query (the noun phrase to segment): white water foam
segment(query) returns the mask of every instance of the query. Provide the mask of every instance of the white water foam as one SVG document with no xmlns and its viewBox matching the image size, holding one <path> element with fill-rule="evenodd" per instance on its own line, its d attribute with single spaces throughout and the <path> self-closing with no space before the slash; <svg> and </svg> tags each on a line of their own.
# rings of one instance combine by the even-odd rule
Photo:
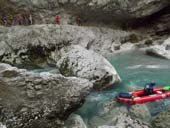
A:
<svg viewBox="0 0 170 128">
<path fill-rule="evenodd" d="M 170 67 L 166 65 L 135 65 L 133 66 L 128 66 L 127 69 L 136 69 L 140 68 L 153 69 L 169 69 Z"/>
<path fill-rule="evenodd" d="M 146 68 L 155 69 L 169 69 L 170 67 L 167 65 L 146 65 Z"/>
<path fill-rule="evenodd" d="M 136 65 L 132 66 L 128 66 L 127 69 L 137 69 L 143 66 L 144 65 Z"/>
</svg>

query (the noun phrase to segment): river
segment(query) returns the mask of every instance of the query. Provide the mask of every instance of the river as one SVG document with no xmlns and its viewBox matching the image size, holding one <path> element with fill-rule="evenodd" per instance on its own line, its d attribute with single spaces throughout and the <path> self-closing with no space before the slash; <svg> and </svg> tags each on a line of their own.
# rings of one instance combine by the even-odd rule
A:
<svg viewBox="0 0 170 128">
<path fill-rule="evenodd" d="M 145 84 L 150 82 L 153 81 L 156 83 L 156 87 L 164 86 L 166 85 L 170 85 L 170 61 L 165 59 L 149 56 L 143 53 L 143 52 L 136 51 L 132 51 L 130 52 L 120 53 L 118 54 L 109 56 L 108 59 L 110 62 L 116 69 L 122 80 L 122 83 L 121 83 L 117 86 L 111 89 L 99 92 L 94 92 L 89 95 L 86 99 L 85 103 L 76 113 L 80 115 L 81 115 L 84 120 L 89 120 L 95 116 L 99 116 L 102 114 L 103 110 L 102 108 L 103 104 L 111 100 L 115 100 L 114 97 L 120 92 L 131 91 L 138 88 L 143 88 Z M 169 98 L 164 100 L 163 100 L 145 104 L 149 107 L 148 108 L 152 116 L 154 116 L 160 112 L 164 110 L 170 109 L 170 102 Z"/>
</svg>

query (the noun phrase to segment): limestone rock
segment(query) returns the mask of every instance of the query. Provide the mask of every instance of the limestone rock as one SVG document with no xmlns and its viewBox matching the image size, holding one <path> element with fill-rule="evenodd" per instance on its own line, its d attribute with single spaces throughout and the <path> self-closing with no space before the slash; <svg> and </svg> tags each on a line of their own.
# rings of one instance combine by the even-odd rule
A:
<svg viewBox="0 0 170 128">
<path fill-rule="evenodd" d="M 138 120 L 134 119 L 131 117 L 125 114 L 122 114 L 118 116 L 116 124 L 116 127 L 121 128 L 131 127 L 134 128 L 149 128 L 148 125 Z"/>
<path fill-rule="evenodd" d="M 6 124 L 8 128 L 31 128 L 29 127 L 35 128 L 39 127 L 46 128 L 57 128 L 64 123 L 61 122 L 67 118 L 70 113 L 80 107 L 84 101 L 85 98 L 92 88 L 92 84 L 87 80 L 79 78 L 71 77 L 67 78 L 61 75 L 57 74 L 53 74 L 45 72 L 41 73 L 37 73 L 29 72 L 26 70 L 13 67 L 7 64 L 2 64 L 1 62 L 0 67 L 0 97 L 1 101 L 0 108 L 1 112 L 0 117 L 0 121 L 4 124 Z"/>
<path fill-rule="evenodd" d="M 146 53 L 150 55 L 156 56 L 167 59 L 170 59 L 170 38 L 166 39 L 161 45 L 159 45 L 152 46 L 146 50 Z"/>
<path fill-rule="evenodd" d="M 93 122 L 93 126 L 91 127 L 104 128 L 125 128 L 129 127 L 134 128 L 149 128 L 149 125 L 144 123 L 137 119 L 135 119 L 128 115 L 124 113 L 123 113 L 116 115 L 112 115 L 112 119 L 111 116 L 109 119 L 103 118 L 101 118 L 99 117 L 94 120 L 94 119 L 92 120 L 96 122 Z"/>
<path fill-rule="evenodd" d="M 70 116 L 65 123 L 66 123 L 66 127 L 71 128 L 87 128 L 87 127 L 82 118 L 81 117 L 81 116 L 74 114 L 70 115 Z"/>
<path fill-rule="evenodd" d="M 71 46 L 70 50 L 67 51 L 57 63 L 57 65 L 61 73 L 66 76 L 75 76 L 88 79 L 94 83 L 94 88 L 96 89 L 100 89 L 110 87 L 114 85 L 115 84 L 120 82 L 120 78 L 113 66 L 103 57 L 100 55 L 92 51 L 89 51 L 84 48 L 77 45 L 73 45 L 75 46 Z"/>
<path fill-rule="evenodd" d="M 99 115 L 94 117 L 89 121 L 89 125 L 92 127 L 103 128 L 108 128 L 112 127 L 119 128 L 123 128 L 129 126 L 134 128 L 138 127 L 141 128 L 145 127 L 148 128 L 149 126 L 148 122 L 150 121 L 151 117 L 149 111 L 148 113 L 148 109 L 145 105 L 139 106 L 131 106 L 130 108 L 126 106 L 123 106 L 114 101 L 106 103 L 104 103 L 104 106 L 103 106 L 105 110 L 101 112 L 103 113 Z"/>
<path fill-rule="evenodd" d="M 124 107 L 120 107 L 121 106 L 117 107 L 113 107 L 115 108 L 108 110 L 110 111 L 105 111 L 103 114 L 99 116 L 95 116 L 89 121 L 89 125 L 92 127 L 96 127 L 106 125 L 111 126 L 115 126 L 115 124 L 117 120 L 118 115 L 123 114 L 121 113 L 126 113 L 127 111 L 128 110 Z"/>
<path fill-rule="evenodd" d="M 130 18 L 138 18 L 147 16 L 157 12 L 170 4 L 169 0 L 144 0 L 137 0 L 139 1 L 131 0 L 99 0 L 101 1 L 95 0 L 88 0 L 90 1 L 82 0 L 69 0 L 71 1 L 65 0 L 51 0 L 53 1 L 47 0 L 30 0 L 32 1 L 24 0 L 9 0 L 15 3 L 19 6 L 25 6 L 25 7 L 33 10 L 38 9 L 42 9 L 49 10 L 52 8 L 56 10 L 61 10 L 61 7 L 62 9 L 64 4 L 64 7 L 64 8 L 70 10 L 68 8 L 65 8 L 69 4 L 72 6 L 71 10 L 73 11 L 77 11 L 87 15 L 87 17 L 94 16 L 98 16 L 102 14 L 105 18 L 104 13 L 107 17 L 106 18 L 110 16 L 111 17 L 113 16 L 117 18 L 120 17 L 121 19 Z M 86 11 L 85 11 L 81 9 L 86 9 Z M 29 6 L 27 6 L 28 4 L 29 2 Z"/>
<path fill-rule="evenodd" d="M 151 118 L 151 115 L 148 108 L 145 104 L 142 104 L 138 105 L 133 105 L 129 110 L 132 117 L 135 117 L 142 120 L 146 122 L 149 122 Z"/>
<path fill-rule="evenodd" d="M 109 52 L 115 52 L 110 50 L 114 40 L 123 40 L 131 33 L 127 32 L 118 30 L 114 30 L 106 28 L 89 27 L 85 27 L 71 26 L 67 25 L 61 26 L 49 24 L 50 25 L 37 25 L 22 27 L 24 26 L 18 26 L 9 28 L 5 27 L 2 27 L 0 34 L 0 61 L 3 62 L 13 64 L 29 66 L 36 67 L 48 67 L 49 63 L 55 65 L 57 61 L 61 58 L 61 54 L 59 53 L 60 49 L 61 49 L 68 46 L 73 44 L 76 45 L 80 45 L 85 48 L 89 49 L 93 49 L 95 51 L 104 55 Z"/>
</svg>

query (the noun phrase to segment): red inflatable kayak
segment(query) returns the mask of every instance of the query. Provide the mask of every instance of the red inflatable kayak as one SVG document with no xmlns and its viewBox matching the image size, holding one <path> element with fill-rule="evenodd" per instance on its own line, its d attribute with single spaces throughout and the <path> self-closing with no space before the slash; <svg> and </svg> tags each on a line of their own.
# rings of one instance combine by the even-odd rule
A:
<svg viewBox="0 0 170 128">
<path fill-rule="evenodd" d="M 118 101 L 124 103 L 133 105 L 136 104 L 140 104 L 148 102 L 150 102 L 154 101 L 159 100 L 170 97 L 170 86 L 164 86 L 166 87 L 154 88 L 154 94 L 146 95 L 145 94 L 144 90 L 136 90 L 132 92 L 126 93 L 120 93 L 117 97 Z"/>
</svg>

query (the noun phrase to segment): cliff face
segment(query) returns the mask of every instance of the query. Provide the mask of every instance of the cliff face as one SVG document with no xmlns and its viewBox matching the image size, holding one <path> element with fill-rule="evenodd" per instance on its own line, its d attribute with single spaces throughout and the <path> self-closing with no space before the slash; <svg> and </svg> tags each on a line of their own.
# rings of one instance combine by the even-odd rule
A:
<svg viewBox="0 0 170 128">
<path fill-rule="evenodd" d="M 152 15 L 153 14 L 168 6 L 169 6 L 170 2 L 169 0 L 137 0 L 139 1 L 133 0 L 99 0 L 101 1 L 95 0 L 9 0 L 4 2 L 4 0 L 1 0 L 2 6 L 6 6 L 8 8 L 3 8 L 1 12 L 5 12 L 12 9 L 13 13 L 12 12 L 3 14 L 3 15 L 7 15 L 9 22 L 12 22 L 18 16 L 15 14 L 21 14 L 28 19 L 30 14 L 31 14 L 34 23 L 40 24 L 43 23 L 55 23 L 54 16 L 56 15 L 60 15 L 62 24 L 77 24 L 76 21 L 77 17 L 80 17 L 82 23 L 87 24 L 90 22 L 99 22 L 107 24 L 110 23 L 117 22 L 118 24 L 127 22 L 127 20 L 131 21 L 132 19 L 141 18 Z M 9 19 L 9 16 L 13 18 Z"/>
<path fill-rule="evenodd" d="M 105 13 L 105 14 L 110 13 L 110 15 L 121 16 L 123 16 L 121 18 L 129 17 L 130 16 L 132 18 L 137 18 L 147 16 L 152 14 L 158 11 L 163 8 L 169 4 L 170 4 L 169 0 L 137 0 L 139 1 L 133 0 L 99 0 L 101 1 L 95 0 L 50 0 L 10 0 L 15 3 L 19 6 L 21 7 L 25 6 L 27 8 L 35 10 L 38 9 L 53 10 L 51 9 L 58 10 L 59 8 L 63 8 L 66 10 L 72 9 L 72 10 L 76 9 L 80 10 L 81 13 L 92 12 L 96 14 Z M 93 13 L 87 13 L 90 15 Z"/>
</svg>

